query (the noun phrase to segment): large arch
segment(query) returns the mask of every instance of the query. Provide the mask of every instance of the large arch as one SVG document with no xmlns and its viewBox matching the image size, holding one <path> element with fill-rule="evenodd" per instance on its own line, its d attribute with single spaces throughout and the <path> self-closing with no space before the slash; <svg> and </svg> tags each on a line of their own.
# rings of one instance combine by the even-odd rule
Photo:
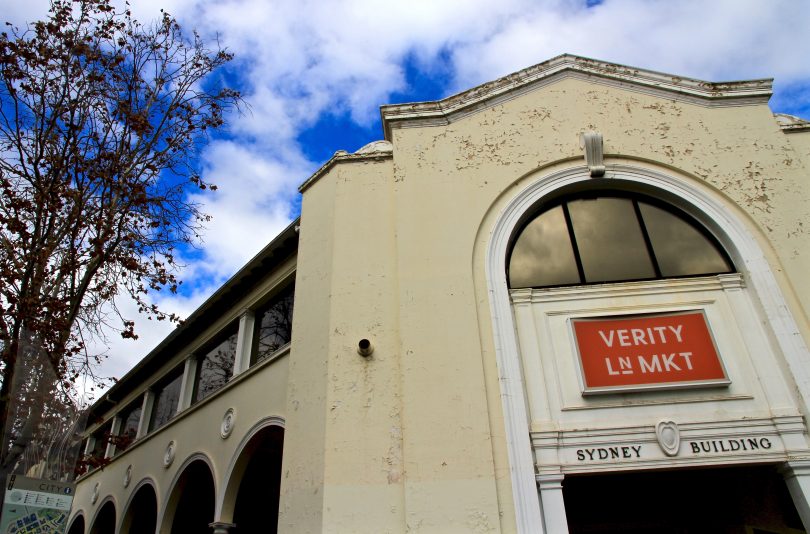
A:
<svg viewBox="0 0 810 534">
<path fill-rule="evenodd" d="M 559 170 L 546 172 L 509 199 L 494 221 L 486 250 L 485 277 L 490 299 L 490 309 L 498 370 L 517 527 L 519 532 L 538 532 L 538 525 L 544 524 L 538 490 L 531 444 L 528 432 L 529 418 L 524 400 L 524 386 L 515 325 L 506 278 L 506 261 L 510 239 L 528 211 L 540 200 L 593 180 L 587 167 L 580 165 Z M 742 216 L 722 202 L 719 194 L 692 178 L 640 165 L 613 164 L 608 166 L 603 183 L 621 182 L 670 202 L 703 224 L 727 250 L 740 271 L 744 273 L 772 331 L 772 339 L 782 353 L 795 381 L 799 384 L 799 395 L 804 413 L 810 404 L 810 369 L 804 362 L 810 361 L 810 354 L 767 260 L 755 237 Z"/>
<path fill-rule="evenodd" d="M 268 431 L 272 427 L 279 429 L 283 438 L 285 427 L 284 418 L 274 415 L 265 418 L 254 425 L 245 434 L 237 447 L 226 472 L 222 490 L 217 497 L 217 516 L 220 521 L 229 522 L 233 521 L 234 511 L 245 472 L 252 456 L 260 449 Z"/>
<path fill-rule="evenodd" d="M 84 534 L 85 530 L 85 521 L 83 513 L 79 511 L 73 519 L 67 532 L 69 534 Z"/>
<path fill-rule="evenodd" d="M 138 484 L 134 489 L 129 501 L 126 505 L 120 530 L 129 534 L 154 534 L 157 526 L 157 508 L 158 502 L 156 493 L 153 482 L 149 479 L 145 479 Z"/>
<path fill-rule="evenodd" d="M 208 525 L 214 521 L 215 502 L 216 490 L 215 480 L 209 459 L 201 454 L 195 454 L 188 459 L 178 472 L 167 498 L 160 523 L 160 532 L 168 534 L 210 534 L 210 529 Z"/>
<path fill-rule="evenodd" d="M 254 426 L 245 436 L 239 446 L 230 466 L 218 508 L 218 516 L 221 521 L 235 523 L 240 530 L 248 532 L 259 531 L 260 527 L 262 532 L 276 532 L 276 524 L 268 524 L 270 517 L 277 518 L 280 488 L 284 433 L 283 419 L 276 417 L 269 417 Z"/>
<path fill-rule="evenodd" d="M 89 534 L 114 534 L 116 525 L 116 507 L 113 500 L 110 497 L 101 504 L 89 530 Z"/>
</svg>

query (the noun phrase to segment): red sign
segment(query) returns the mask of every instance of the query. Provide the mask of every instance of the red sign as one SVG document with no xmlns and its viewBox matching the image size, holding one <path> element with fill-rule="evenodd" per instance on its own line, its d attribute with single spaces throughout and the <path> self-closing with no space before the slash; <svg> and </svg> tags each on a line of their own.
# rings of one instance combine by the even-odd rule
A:
<svg viewBox="0 0 810 534">
<path fill-rule="evenodd" d="M 729 383 L 712 338 L 703 312 L 687 312 L 649 316 L 630 316 L 617 318 L 579 319 L 572 320 L 586 392 L 611 391 L 617 389 L 647 389 L 653 387 L 681 387 L 723 384 Z"/>
</svg>

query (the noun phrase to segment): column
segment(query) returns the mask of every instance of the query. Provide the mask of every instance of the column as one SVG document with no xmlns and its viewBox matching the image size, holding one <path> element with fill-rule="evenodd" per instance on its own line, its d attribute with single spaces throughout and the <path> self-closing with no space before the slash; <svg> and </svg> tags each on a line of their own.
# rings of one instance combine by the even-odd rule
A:
<svg viewBox="0 0 810 534">
<path fill-rule="evenodd" d="M 212 534 L 231 534 L 236 532 L 236 525 L 232 523 L 220 522 L 213 522 L 208 525 L 212 530 Z"/>
<path fill-rule="evenodd" d="M 555 473 L 553 474 L 540 474 L 536 475 L 536 479 L 540 498 L 543 520 L 545 527 L 545 532 L 557 534 L 568 534 L 567 520 L 562 490 L 562 482 L 565 476 L 561 473 Z"/>
<path fill-rule="evenodd" d="M 147 434 L 152 415 L 152 410 L 154 405 L 155 393 L 151 390 L 147 390 L 144 394 L 143 398 L 141 416 L 137 430 L 136 439 L 139 439 Z"/>
<path fill-rule="evenodd" d="M 196 355 L 190 355 L 185 361 L 184 371 L 181 386 L 177 410 L 177 414 L 191 406 L 193 399 L 194 386 L 195 384 L 198 365 L 197 364 L 198 361 Z"/>
<path fill-rule="evenodd" d="M 250 365 L 251 351 L 252 351 L 255 316 L 253 310 L 245 310 L 240 317 L 237 339 L 236 353 L 232 378 L 247 370 Z"/>
<path fill-rule="evenodd" d="M 810 459 L 789 461 L 785 463 L 780 470 L 784 477 L 789 491 L 803 524 L 806 530 L 810 530 Z"/>
<path fill-rule="evenodd" d="M 114 437 L 118 436 L 122 424 L 122 420 L 120 416 L 116 415 L 113 420 L 110 431 L 111 439 L 108 441 L 105 454 L 105 458 L 112 458 L 115 454 L 115 448 Z"/>
</svg>

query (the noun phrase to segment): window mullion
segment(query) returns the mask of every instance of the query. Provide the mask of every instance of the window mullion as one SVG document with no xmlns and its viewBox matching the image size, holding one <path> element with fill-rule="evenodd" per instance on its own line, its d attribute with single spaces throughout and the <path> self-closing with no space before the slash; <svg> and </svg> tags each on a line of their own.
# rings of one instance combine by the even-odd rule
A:
<svg viewBox="0 0 810 534">
<path fill-rule="evenodd" d="M 567 227 L 578 272 L 580 280 L 583 284 L 587 282 L 585 276 L 584 269 L 577 244 L 576 237 L 574 232 L 573 225 L 568 208 L 567 202 L 563 202 L 561 205 Z"/>
<path fill-rule="evenodd" d="M 658 279 L 663 278 L 657 259 L 655 255 L 651 240 L 642 216 L 638 203 L 636 199 L 632 199 L 632 202 L 634 209 L 648 253 L 652 263 L 656 278 Z"/>
</svg>

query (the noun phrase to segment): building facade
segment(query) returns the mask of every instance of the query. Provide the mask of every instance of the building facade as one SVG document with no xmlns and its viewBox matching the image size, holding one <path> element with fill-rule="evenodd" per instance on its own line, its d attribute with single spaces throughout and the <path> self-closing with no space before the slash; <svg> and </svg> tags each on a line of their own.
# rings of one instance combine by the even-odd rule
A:
<svg viewBox="0 0 810 534">
<path fill-rule="evenodd" d="M 712 83 L 564 55 L 440 101 L 382 106 L 384 138 L 351 154 L 340 151 L 302 185 L 302 217 L 275 239 L 95 405 L 86 450 L 100 465 L 80 477 L 69 532 L 694 532 L 803 532 L 810 524 L 810 438 L 806 420 L 810 403 L 810 233 L 810 123 L 770 111 L 771 80 Z"/>
</svg>

